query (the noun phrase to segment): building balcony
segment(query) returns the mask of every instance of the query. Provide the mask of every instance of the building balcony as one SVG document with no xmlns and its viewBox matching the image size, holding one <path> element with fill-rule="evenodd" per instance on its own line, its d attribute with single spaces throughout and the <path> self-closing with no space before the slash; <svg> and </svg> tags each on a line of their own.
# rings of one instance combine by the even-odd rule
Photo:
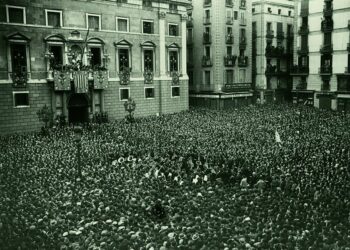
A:
<svg viewBox="0 0 350 250">
<path fill-rule="evenodd" d="M 30 73 L 22 71 L 24 72 L 12 72 L 11 71 L 10 76 L 12 80 L 12 86 L 15 87 L 26 87 L 29 78 L 29 74 Z"/>
<path fill-rule="evenodd" d="M 248 57 L 246 56 L 239 56 L 238 59 L 238 67 L 247 67 L 248 65 Z"/>
<path fill-rule="evenodd" d="M 283 31 L 277 31 L 277 39 L 284 39 L 285 38 L 284 33 Z"/>
<path fill-rule="evenodd" d="M 233 24 L 233 17 L 226 17 L 226 24 L 231 25 Z"/>
<path fill-rule="evenodd" d="M 309 26 L 307 25 L 302 25 L 301 27 L 300 25 L 299 32 L 298 30 L 299 35 L 305 35 L 309 34 Z"/>
<path fill-rule="evenodd" d="M 187 21 L 187 27 L 193 27 L 193 18 L 191 17 L 189 17 Z"/>
<path fill-rule="evenodd" d="M 332 73 L 332 67 L 330 66 L 321 66 L 319 69 L 319 74 L 322 75 L 331 75 Z"/>
<path fill-rule="evenodd" d="M 274 31 L 272 30 L 267 30 L 266 33 L 266 38 L 273 39 L 274 37 Z"/>
<path fill-rule="evenodd" d="M 333 20 L 331 19 L 326 19 L 328 20 L 323 20 L 321 24 L 321 31 L 325 33 L 325 32 L 329 32 L 333 31 Z"/>
<path fill-rule="evenodd" d="M 233 7 L 233 0 L 226 0 L 226 7 Z"/>
<path fill-rule="evenodd" d="M 211 44 L 211 35 L 208 33 L 204 33 L 203 36 L 203 44 Z"/>
<path fill-rule="evenodd" d="M 307 46 L 301 46 L 303 47 L 298 47 L 297 52 L 299 55 L 307 55 L 309 52 L 309 47 Z"/>
<path fill-rule="evenodd" d="M 232 34 L 227 34 L 226 37 L 226 44 L 233 44 L 234 42 L 234 38 Z"/>
<path fill-rule="evenodd" d="M 211 56 L 203 56 L 202 61 L 202 67 L 212 67 L 213 65 L 212 61 L 210 57 Z"/>
<path fill-rule="evenodd" d="M 204 6 L 210 6 L 211 4 L 211 0 L 204 0 Z"/>
<path fill-rule="evenodd" d="M 240 37 L 239 46 L 240 51 L 241 50 L 245 50 L 247 45 L 246 39 L 247 38 L 243 37 L 241 39 Z"/>
<path fill-rule="evenodd" d="M 323 13 L 324 17 L 331 17 L 333 12 L 333 7 L 328 7 L 324 6 Z"/>
<path fill-rule="evenodd" d="M 268 57 L 280 57 L 285 56 L 284 49 L 284 47 L 277 47 L 271 46 L 267 46 L 265 50 L 265 56 Z"/>
<path fill-rule="evenodd" d="M 291 75 L 308 75 L 309 73 L 309 68 L 308 66 L 294 65 L 293 65 L 290 72 Z"/>
<path fill-rule="evenodd" d="M 237 58 L 237 56 L 232 55 L 228 55 L 224 57 L 224 63 L 225 67 L 233 67 L 235 66 L 235 62 Z"/>
<path fill-rule="evenodd" d="M 320 49 L 320 53 L 325 54 L 329 54 L 333 53 L 333 44 L 323 44 L 325 45 L 321 45 Z"/>
<path fill-rule="evenodd" d="M 247 19 L 245 18 L 241 18 L 240 21 L 240 25 L 243 26 L 247 25 Z"/>
<path fill-rule="evenodd" d="M 240 0 L 240 4 L 239 8 L 242 9 L 246 9 L 246 0 Z"/>
<path fill-rule="evenodd" d="M 211 24 L 211 18 L 209 17 L 204 17 L 203 20 L 203 24 Z"/>
<path fill-rule="evenodd" d="M 288 74 L 287 72 L 277 68 L 277 67 L 278 66 L 268 65 L 265 71 L 265 75 L 268 76 L 284 76 Z"/>
<path fill-rule="evenodd" d="M 252 88 L 251 83 L 228 83 L 224 85 L 222 89 L 223 92 L 246 92 L 251 90 Z"/>
</svg>

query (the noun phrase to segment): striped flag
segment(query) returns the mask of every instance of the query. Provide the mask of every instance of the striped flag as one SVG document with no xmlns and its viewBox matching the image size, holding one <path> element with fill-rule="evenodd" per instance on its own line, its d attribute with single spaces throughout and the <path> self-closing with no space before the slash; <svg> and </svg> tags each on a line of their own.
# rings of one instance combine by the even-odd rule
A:
<svg viewBox="0 0 350 250">
<path fill-rule="evenodd" d="M 74 76 L 73 76 L 75 88 L 75 92 L 78 93 L 87 93 L 88 91 L 88 84 L 87 73 L 83 71 L 76 71 L 75 73 L 74 71 Z"/>
</svg>

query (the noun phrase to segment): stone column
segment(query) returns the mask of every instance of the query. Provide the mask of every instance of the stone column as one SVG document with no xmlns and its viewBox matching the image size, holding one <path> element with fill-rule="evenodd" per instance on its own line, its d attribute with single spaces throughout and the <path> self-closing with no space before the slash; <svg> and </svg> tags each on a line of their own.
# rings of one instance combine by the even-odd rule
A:
<svg viewBox="0 0 350 250">
<path fill-rule="evenodd" d="M 160 40 L 159 45 L 160 61 L 159 66 L 160 64 L 160 74 L 161 76 L 165 76 L 166 74 L 166 62 L 165 37 L 165 21 L 166 13 L 164 12 L 159 12 L 159 38 Z"/>
<path fill-rule="evenodd" d="M 181 43 L 182 41 L 181 50 L 181 65 L 182 65 L 181 69 L 183 76 L 187 77 L 187 38 L 187 24 L 188 16 L 185 14 L 184 13 L 181 17 Z"/>
</svg>

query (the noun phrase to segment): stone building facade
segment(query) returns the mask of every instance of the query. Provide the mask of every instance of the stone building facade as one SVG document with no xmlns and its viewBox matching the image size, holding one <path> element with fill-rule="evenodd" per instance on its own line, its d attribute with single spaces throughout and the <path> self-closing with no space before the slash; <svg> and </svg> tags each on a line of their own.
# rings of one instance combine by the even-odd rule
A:
<svg viewBox="0 0 350 250">
<path fill-rule="evenodd" d="M 292 89 L 292 80 L 290 76 L 291 69 L 293 65 L 294 34 L 295 5 L 293 0 L 252 0 L 252 30 L 253 66 L 253 83 L 260 91 L 260 98 L 270 102 L 274 98 L 282 100 L 290 98 L 290 94 Z"/>
<path fill-rule="evenodd" d="M 83 122 L 93 118 L 94 114 L 104 112 L 108 114 L 109 120 L 120 119 L 125 116 L 124 103 L 130 96 L 136 103 L 135 116 L 143 116 L 172 113 L 188 109 L 188 80 L 186 64 L 186 34 L 187 8 L 191 1 L 183 0 L 172 1 L 130 0 L 97 0 L 93 1 L 75 0 L 47 1 L 37 0 L 28 1 L 22 0 L 4 0 L 0 4 L 0 134 L 36 130 L 41 126 L 36 113 L 46 104 L 56 115 L 64 118 L 69 122 Z"/>
<path fill-rule="evenodd" d="M 228 108 L 251 103 L 253 97 L 251 82 L 251 65 L 252 53 L 250 40 L 251 36 L 252 19 L 251 12 L 251 0 L 193 0 L 192 3 L 193 8 L 188 9 L 189 19 L 187 27 L 188 32 L 188 72 L 189 78 L 190 100 L 190 104 L 210 107 L 219 109 L 224 108 Z"/>
<path fill-rule="evenodd" d="M 342 110 L 350 111 L 350 10 L 350 2 L 341 0 L 308 1 L 304 0 L 297 1 L 297 10 L 300 15 L 296 20 L 297 37 L 295 46 L 296 48 L 295 55 L 293 76 L 294 102 L 311 102 L 315 106 L 323 109 Z"/>
</svg>

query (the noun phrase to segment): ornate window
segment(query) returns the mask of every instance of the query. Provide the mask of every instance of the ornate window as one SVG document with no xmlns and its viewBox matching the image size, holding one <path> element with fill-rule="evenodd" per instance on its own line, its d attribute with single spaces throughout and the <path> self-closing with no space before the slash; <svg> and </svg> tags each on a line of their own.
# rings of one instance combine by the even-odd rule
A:
<svg viewBox="0 0 350 250">
<path fill-rule="evenodd" d="M 168 24 L 168 35 L 171 36 L 177 36 L 179 35 L 179 31 L 178 26 L 177 24 Z"/>
<path fill-rule="evenodd" d="M 168 46 L 168 66 L 169 72 L 178 72 L 180 68 L 179 53 L 179 51 L 180 47 L 175 43 L 174 43 Z"/>
<path fill-rule="evenodd" d="M 104 43 L 101 39 L 97 38 L 90 38 L 87 42 L 88 52 L 88 56 L 89 64 L 93 69 L 97 69 L 102 67 L 106 67 L 106 62 L 104 56 Z"/>
<path fill-rule="evenodd" d="M 62 68 L 66 63 L 64 56 L 65 46 L 66 40 L 62 35 L 58 34 L 56 35 L 51 35 L 47 37 L 44 39 L 46 43 L 46 51 L 45 56 L 47 60 L 46 62 L 47 64 L 47 70 L 61 70 Z"/>
<path fill-rule="evenodd" d="M 15 33 L 7 36 L 8 46 L 8 69 L 9 75 L 12 79 L 13 83 L 13 86 L 22 87 L 26 86 L 28 78 L 30 78 L 30 70 L 29 47 L 29 43 L 30 39 L 27 37 L 19 33 Z"/>
<path fill-rule="evenodd" d="M 115 44 L 116 48 L 116 53 L 117 71 L 119 72 L 124 70 L 125 69 L 130 69 L 130 71 L 132 66 L 131 57 L 131 52 L 132 44 L 125 40 L 123 40 Z"/>
</svg>

